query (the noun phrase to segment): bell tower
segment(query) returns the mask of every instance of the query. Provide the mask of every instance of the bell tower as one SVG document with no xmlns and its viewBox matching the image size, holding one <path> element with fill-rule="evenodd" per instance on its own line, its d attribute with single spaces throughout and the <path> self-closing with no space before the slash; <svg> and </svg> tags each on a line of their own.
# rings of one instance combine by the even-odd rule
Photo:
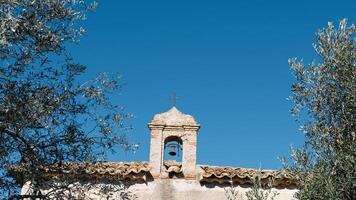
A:
<svg viewBox="0 0 356 200">
<path fill-rule="evenodd" d="M 148 125 L 150 132 L 151 139 L 150 144 L 150 157 L 149 164 L 151 169 L 151 173 L 154 178 L 164 178 L 168 177 L 167 172 L 164 166 L 164 159 L 165 151 L 171 150 L 170 155 L 174 155 L 176 152 L 173 147 L 177 147 L 182 149 L 182 160 L 181 167 L 184 179 L 194 179 L 196 176 L 196 154 L 197 136 L 200 126 L 191 115 L 184 114 L 178 110 L 174 105 L 170 110 L 164 113 L 156 114 L 153 119 Z M 170 145 L 173 142 L 175 146 Z M 170 148 L 165 148 L 169 145 Z"/>
</svg>

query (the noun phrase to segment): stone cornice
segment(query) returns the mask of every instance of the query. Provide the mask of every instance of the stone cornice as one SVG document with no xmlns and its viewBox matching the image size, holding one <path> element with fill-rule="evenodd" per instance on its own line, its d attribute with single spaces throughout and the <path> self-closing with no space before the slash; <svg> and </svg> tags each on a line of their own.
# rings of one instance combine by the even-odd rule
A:
<svg viewBox="0 0 356 200">
<path fill-rule="evenodd" d="M 165 126 L 166 125 L 156 124 L 149 123 L 148 126 L 149 129 L 152 130 L 163 130 Z"/>
<path fill-rule="evenodd" d="M 174 130 L 191 131 L 198 131 L 200 129 L 200 125 L 177 125 L 179 126 L 173 125 L 169 125 L 155 124 L 149 123 L 148 126 L 149 129 L 152 130 Z"/>
</svg>

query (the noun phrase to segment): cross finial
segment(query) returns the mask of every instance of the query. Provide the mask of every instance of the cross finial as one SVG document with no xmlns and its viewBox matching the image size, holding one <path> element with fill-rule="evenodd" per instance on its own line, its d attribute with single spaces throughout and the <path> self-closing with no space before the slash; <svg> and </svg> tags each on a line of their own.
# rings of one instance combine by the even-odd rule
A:
<svg viewBox="0 0 356 200">
<path fill-rule="evenodd" d="M 176 94 L 177 93 L 173 93 L 172 98 L 173 102 L 173 106 L 176 106 L 176 103 L 179 98 Z"/>
</svg>

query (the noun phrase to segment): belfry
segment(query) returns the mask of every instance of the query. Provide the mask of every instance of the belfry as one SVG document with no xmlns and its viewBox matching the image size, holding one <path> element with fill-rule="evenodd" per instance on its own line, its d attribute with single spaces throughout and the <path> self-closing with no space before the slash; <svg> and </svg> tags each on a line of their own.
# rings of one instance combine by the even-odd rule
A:
<svg viewBox="0 0 356 200">
<path fill-rule="evenodd" d="M 192 116 L 182 113 L 174 106 L 167 112 L 155 115 L 151 123 L 147 124 L 150 130 L 150 151 L 149 164 L 151 169 L 151 173 L 154 178 L 162 178 L 169 177 L 169 172 L 165 168 L 165 161 L 164 156 L 167 149 L 167 144 L 173 142 L 177 145 L 175 146 L 182 149 L 181 175 L 186 179 L 196 179 L 196 159 L 197 139 L 198 131 L 200 127 Z"/>
</svg>

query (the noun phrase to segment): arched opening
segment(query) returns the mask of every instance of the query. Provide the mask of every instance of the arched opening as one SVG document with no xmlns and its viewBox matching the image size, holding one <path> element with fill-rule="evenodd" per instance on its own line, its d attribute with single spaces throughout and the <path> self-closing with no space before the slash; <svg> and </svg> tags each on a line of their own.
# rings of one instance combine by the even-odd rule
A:
<svg viewBox="0 0 356 200">
<path fill-rule="evenodd" d="M 181 138 L 180 138 L 176 136 L 168 136 L 164 141 L 164 160 L 163 165 L 168 175 L 169 178 L 183 178 L 184 176 L 182 172 L 182 164 L 183 150 L 182 143 L 183 145 Z"/>
<path fill-rule="evenodd" d="M 166 138 L 164 142 L 164 159 L 165 161 L 172 160 L 180 163 L 182 160 L 183 148 L 182 150 L 183 144 L 181 138 L 180 138 L 176 136 L 170 136 Z"/>
</svg>

